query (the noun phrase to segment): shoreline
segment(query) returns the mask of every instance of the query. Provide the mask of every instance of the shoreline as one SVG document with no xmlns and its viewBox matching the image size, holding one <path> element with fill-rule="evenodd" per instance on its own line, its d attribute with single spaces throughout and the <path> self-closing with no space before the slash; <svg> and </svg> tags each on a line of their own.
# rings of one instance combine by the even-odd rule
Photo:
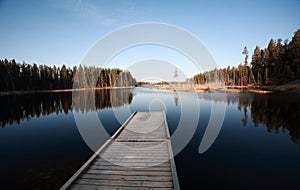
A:
<svg viewBox="0 0 300 190">
<path fill-rule="evenodd" d="M 155 88 L 151 88 L 151 90 L 164 90 L 168 91 L 189 92 L 198 92 L 202 93 L 206 92 L 211 93 L 217 92 L 226 93 L 249 93 L 264 94 L 268 94 L 276 92 L 295 92 L 300 93 L 300 79 L 287 84 L 275 86 L 255 86 L 251 85 L 247 86 L 233 86 L 215 85 L 217 84 L 210 85 L 204 84 L 206 85 L 185 86 L 178 86 L 160 85 Z M 95 90 L 118 89 L 128 89 L 135 88 L 135 86 L 129 86 L 127 87 L 107 87 L 87 88 L 67 89 L 45 90 L 32 90 L 26 91 L 22 90 L 18 91 L 4 91 L 0 92 L 0 96 L 17 95 L 31 94 L 38 93 L 57 93 L 62 92 L 85 91 Z M 144 86 L 139 86 L 142 87 Z"/>
<path fill-rule="evenodd" d="M 212 85 L 197 85 L 189 87 L 179 86 L 180 87 L 172 86 L 161 86 L 156 88 L 152 88 L 152 90 L 165 90 L 169 91 L 188 92 L 207 92 L 212 93 L 216 92 L 231 93 L 249 93 L 264 94 L 268 94 L 278 92 L 296 92 L 300 93 L 300 82 L 296 81 L 289 84 L 274 86 L 232 86 Z"/>
<path fill-rule="evenodd" d="M 191 92 L 210 93 L 214 93 L 218 92 L 225 93 L 243 93 L 250 92 L 260 94 L 266 94 L 273 93 L 273 91 L 258 89 L 242 88 L 234 87 L 234 88 L 226 86 L 222 86 L 216 87 L 218 86 L 215 86 L 211 87 L 204 87 L 206 88 L 192 87 L 188 88 L 184 87 L 161 87 L 150 89 L 153 90 L 162 90 L 178 92 Z"/>
<path fill-rule="evenodd" d="M 2 91 L 0 92 L 0 96 L 17 95 L 31 94 L 36 93 L 54 93 L 65 92 L 82 91 L 98 90 L 115 89 L 125 89 L 136 88 L 133 86 L 129 86 L 127 87 L 104 87 L 90 88 L 86 88 L 68 89 L 64 89 L 46 90 L 31 90 L 27 91 L 22 90 L 16 91 Z"/>
</svg>

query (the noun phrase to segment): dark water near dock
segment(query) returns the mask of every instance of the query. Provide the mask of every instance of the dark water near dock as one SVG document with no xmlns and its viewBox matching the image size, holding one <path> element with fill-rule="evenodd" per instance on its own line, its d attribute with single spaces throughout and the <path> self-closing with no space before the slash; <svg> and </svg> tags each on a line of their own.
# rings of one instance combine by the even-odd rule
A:
<svg viewBox="0 0 300 190">
<path fill-rule="evenodd" d="M 205 188 L 258 189 L 295 189 L 299 188 L 300 168 L 300 107 L 299 94 L 285 93 L 261 95 L 248 93 L 242 94 L 221 94 L 223 98 L 219 99 L 209 93 L 199 93 L 195 96 L 185 92 L 154 91 L 147 88 L 134 88 L 136 89 L 98 90 L 94 93 L 86 91 L 78 92 L 77 101 L 83 102 L 78 107 L 72 105 L 72 93 L 68 92 L 58 93 L 45 93 L 5 96 L 0 96 L 0 149 L 1 153 L 0 162 L 0 189 L 7 188 L 36 189 L 58 189 L 93 153 L 81 136 L 74 118 L 74 112 L 90 113 L 96 111 L 107 132 L 112 135 L 129 114 L 127 111 L 122 118 L 115 115 L 125 110 L 134 111 L 165 110 L 171 134 L 176 130 L 182 115 L 183 103 L 187 108 L 195 106 L 195 102 L 199 100 L 200 112 L 198 116 L 199 122 L 190 142 L 175 158 L 181 189 Z M 213 145 L 204 154 L 199 154 L 198 148 L 212 113 L 212 103 L 223 105 L 226 109 L 225 116 L 221 131 Z M 185 115 L 195 116 L 196 112 L 191 109 L 185 109 Z M 90 104 L 91 97 L 95 99 L 94 105 Z M 193 130 L 191 126 L 186 126 L 187 131 Z"/>
</svg>

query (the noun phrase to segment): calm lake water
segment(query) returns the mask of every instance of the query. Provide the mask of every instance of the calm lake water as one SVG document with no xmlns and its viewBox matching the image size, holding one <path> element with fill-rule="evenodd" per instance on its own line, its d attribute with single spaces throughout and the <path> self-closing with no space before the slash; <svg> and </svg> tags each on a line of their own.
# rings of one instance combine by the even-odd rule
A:
<svg viewBox="0 0 300 190">
<path fill-rule="evenodd" d="M 0 96 L 0 153 L 0 188 L 45 189 L 57 189 L 66 182 L 83 163 L 93 154 L 92 150 L 88 147 L 77 128 L 73 112 L 79 112 L 84 113 L 97 112 L 99 118 L 108 133 L 112 135 L 130 113 L 126 112 L 124 117 L 120 118 L 115 115 L 123 110 L 136 111 L 150 111 L 164 109 L 167 115 L 167 120 L 172 135 L 175 131 L 182 115 L 183 104 L 186 108 L 195 106 L 195 102 L 199 102 L 199 115 L 191 109 L 184 109 L 184 117 L 197 117 L 199 121 L 191 140 L 187 145 L 175 158 L 181 189 L 209 189 L 213 188 L 248 189 L 298 189 L 300 176 L 300 105 L 299 94 L 289 93 L 279 93 L 264 95 L 250 94 L 219 94 L 223 98 L 217 98 L 218 94 L 202 93 L 197 94 L 182 92 L 159 91 L 146 88 L 136 88 L 134 89 L 112 90 L 99 90 L 95 92 L 78 92 L 77 100 L 83 102 L 80 106 L 75 107 L 72 103 L 72 93 L 44 93 L 8 96 Z M 198 148 L 210 118 L 213 103 L 224 106 L 226 109 L 224 121 L 220 132 L 215 142 L 205 153 L 199 155 Z M 90 102 L 91 98 L 95 98 L 95 105 L 91 105 L 85 102 Z M 186 125 L 186 131 L 191 131 L 193 127 Z"/>
</svg>

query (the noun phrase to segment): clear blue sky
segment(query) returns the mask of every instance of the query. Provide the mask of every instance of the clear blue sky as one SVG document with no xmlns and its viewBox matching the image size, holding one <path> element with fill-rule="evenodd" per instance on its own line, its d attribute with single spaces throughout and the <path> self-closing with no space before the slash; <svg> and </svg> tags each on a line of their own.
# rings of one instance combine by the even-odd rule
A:
<svg viewBox="0 0 300 190">
<path fill-rule="evenodd" d="M 17 0 L 0 0 L 0 59 L 15 59 L 19 62 L 24 61 L 31 63 L 51 65 L 60 65 L 65 64 L 69 66 L 79 65 L 84 55 L 94 43 L 106 34 L 123 26 L 140 22 L 159 22 L 168 23 L 185 29 L 197 36 L 208 48 L 220 67 L 235 66 L 243 61 L 242 51 L 244 46 L 248 47 L 250 56 L 256 44 L 265 48 L 271 38 L 291 39 L 295 31 L 300 28 L 300 0 L 262 0 L 240 1 L 236 0 L 220 1 L 211 0 L 207 1 L 189 1 L 155 0 L 148 1 L 144 0 L 137 0 L 127 1 L 119 0 L 115 1 L 107 0 L 94 1 L 88 0 L 54 0 L 50 1 L 36 0 L 21 1 Z M 194 75 L 192 67 L 186 74 Z M 114 66 L 122 66 L 115 62 Z"/>
</svg>

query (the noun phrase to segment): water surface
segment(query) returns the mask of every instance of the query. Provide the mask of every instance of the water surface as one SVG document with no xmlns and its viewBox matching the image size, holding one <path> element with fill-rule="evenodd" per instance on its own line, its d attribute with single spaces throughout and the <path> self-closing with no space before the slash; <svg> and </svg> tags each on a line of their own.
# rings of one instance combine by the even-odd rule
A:
<svg viewBox="0 0 300 190">
<path fill-rule="evenodd" d="M 287 93 L 279 93 L 264 95 L 250 94 L 221 94 L 223 98 L 219 99 L 209 93 L 199 93 L 195 95 L 187 92 L 180 92 L 158 91 L 147 88 L 134 88 L 136 89 L 100 90 L 93 92 L 80 92 L 76 100 L 83 102 L 77 108 L 72 103 L 72 93 L 41 93 L 0 97 L 0 149 L 1 153 L 0 162 L 0 180 L 1 188 L 52 189 L 59 188 L 94 152 L 86 145 L 77 128 L 73 113 L 78 112 L 84 113 L 97 112 L 98 116 L 108 133 L 112 135 L 131 113 L 125 112 L 124 118 L 116 117 L 116 114 L 125 110 L 134 111 L 165 110 L 171 134 L 176 130 L 181 118 L 183 105 L 188 108 L 196 105 L 200 107 L 198 116 L 199 122 L 189 143 L 175 158 L 181 189 L 206 188 L 259 189 L 293 189 L 298 188 L 300 165 L 300 108 L 299 94 Z M 223 105 L 226 109 L 225 116 L 221 131 L 213 145 L 204 154 L 199 154 L 198 148 L 211 115 L 212 103 Z M 195 116 L 193 110 L 185 109 L 185 115 Z M 194 126 L 186 125 L 186 131 L 194 131 Z M 96 100 L 91 102 L 91 98 Z M 199 101 L 199 105 L 194 103 Z"/>
</svg>

